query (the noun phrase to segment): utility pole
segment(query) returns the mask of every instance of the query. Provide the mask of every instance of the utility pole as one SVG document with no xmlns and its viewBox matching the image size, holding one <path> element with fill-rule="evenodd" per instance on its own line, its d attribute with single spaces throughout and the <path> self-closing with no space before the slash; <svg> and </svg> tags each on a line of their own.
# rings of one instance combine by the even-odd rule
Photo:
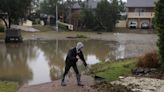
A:
<svg viewBox="0 0 164 92">
<path fill-rule="evenodd" d="M 56 30 L 58 33 L 58 10 L 57 1 L 56 4 Z"/>
</svg>

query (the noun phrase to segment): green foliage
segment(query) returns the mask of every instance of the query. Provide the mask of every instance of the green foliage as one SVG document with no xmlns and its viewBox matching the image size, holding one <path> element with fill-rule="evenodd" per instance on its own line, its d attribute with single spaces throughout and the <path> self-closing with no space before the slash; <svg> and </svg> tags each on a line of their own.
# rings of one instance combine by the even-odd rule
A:
<svg viewBox="0 0 164 92">
<path fill-rule="evenodd" d="M 159 36 L 158 41 L 158 43 L 157 43 L 159 50 L 159 57 L 161 66 L 164 67 L 164 21 L 163 23 L 164 19 L 164 16 L 163 18 L 164 14 L 164 0 L 160 0 L 156 3 L 155 14 L 155 29 L 156 29 L 158 33 L 158 38 Z"/>
<path fill-rule="evenodd" d="M 9 27 L 11 23 L 12 22 L 16 22 L 21 18 L 25 17 L 31 5 L 31 1 L 33 0 L 1 0 L 0 3 L 0 9 L 3 13 L 4 12 L 8 14 L 9 22 Z"/>
<path fill-rule="evenodd" d="M 0 32 L 4 32 L 4 27 L 0 27 Z"/>
<path fill-rule="evenodd" d="M 123 76 L 131 74 L 131 69 L 132 69 L 136 66 L 135 62 L 136 64 L 136 60 L 135 58 L 131 58 L 131 59 L 118 60 L 110 62 L 106 62 L 100 63 L 97 64 L 92 66 L 90 71 L 92 72 L 90 73 L 96 74 L 96 75 L 104 78 L 108 81 L 112 81 L 118 79 L 119 76 Z"/>
<path fill-rule="evenodd" d="M 69 30 L 68 27 L 69 26 L 63 25 L 60 23 L 58 23 L 58 27 L 63 30 Z"/>
<path fill-rule="evenodd" d="M 118 21 L 119 16 L 119 12 L 118 1 L 116 0 L 112 0 L 112 2 L 110 2 L 107 0 L 101 0 L 98 4 L 96 9 L 88 8 L 84 8 L 81 14 L 82 16 L 81 21 L 82 19 L 82 27 L 84 27 L 88 29 L 97 30 L 113 31 L 113 29 L 115 26 L 117 19 Z"/>
<path fill-rule="evenodd" d="M 40 7 L 41 7 L 41 11 L 39 12 L 52 15 L 55 15 L 56 4 L 58 0 L 43 0 L 45 1 L 41 2 Z"/>
<path fill-rule="evenodd" d="M 4 27 L 0 22 L 0 32 L 4 32 Z"/>
<path fill-rule="evenodd" d="M 0 81 L 0 92 L 15 92 L 18 84 L 14 82 Z"/>
<path fill-rule="evenodd" d="M 87 38 L 85 35 L 81 34 L 77 34 L 76 37 L 77 38 Z"/>
<path fill-rule="evenodd" d="M 74 2 L 72 1 L 71 3 L 71 0 L 68 4 L 68 2 L 63 2 L 63 0 L 43 0 L 40 4 L 40 13 L 44 14 L 51 15 L 55 16 L 56 14 L 56 2 L 58 5 L 57 4 L 58 8 L 58 15 L 60 19 L 62 16 L 62 20 L 61 18 L 62 22 L 64 21 L 65 23 L 68 16 L 69 18 L 69 12 L 70 14 L 69 8 L 70 10 L 70 4 Z"/>
<path fill-rule="evenodd" d="M 113 31 L 113 29 L 115 26 L 116 22 L 119 17 L 118 16 L 118 4 L 117 0 L 113 0 L 110 4 L 107 0 L 103 0 L 99 3 L 98 3 L 96 11 L 96 16 L 100 25 L 104 30 L 109 31 Z"/>
<path fill-rule="evenodd" d="M 32 27 L 41 31 L 41 32 L 48 31 L 54 31 L 54 29 L 50 26 L 44 26 L 36 25 Z"/>
<path fill-rule="evenodd" d="M 89 29 L 93 29 L 97 26 L 96 23 L 97 25 L 96 21 L 97 23 L 94 13 L 93 15 L 93 11 L 90 9 L 84 8 L 81 13 L 81 21 L 83 26 L 85 26 L 85 28 Z"/>
<path fill-rule="evenodd" d="M 120 12 L 125 12 L 126 10 L 126 3 L 121 0 L 119 0 L 119 6 L 118 7 Z"/>
</svg>

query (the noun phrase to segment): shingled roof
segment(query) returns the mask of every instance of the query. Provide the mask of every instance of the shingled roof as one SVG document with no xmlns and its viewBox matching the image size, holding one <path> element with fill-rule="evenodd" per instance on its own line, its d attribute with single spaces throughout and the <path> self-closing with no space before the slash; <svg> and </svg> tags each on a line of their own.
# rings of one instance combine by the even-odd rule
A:
<svg viewBox="0 0 164 92">
<path fill-rule="evenodd" d="M 81 7 L 77 1 L 74 5 L 73 3 L 72 9 L 80 9 Z"/>
<path fill-rule="evenodd" d="M 129 7 L 155 7 L 155 1 L 157 0 L 127 0 L 127 2 L 126 6 Z"/>
</svg>

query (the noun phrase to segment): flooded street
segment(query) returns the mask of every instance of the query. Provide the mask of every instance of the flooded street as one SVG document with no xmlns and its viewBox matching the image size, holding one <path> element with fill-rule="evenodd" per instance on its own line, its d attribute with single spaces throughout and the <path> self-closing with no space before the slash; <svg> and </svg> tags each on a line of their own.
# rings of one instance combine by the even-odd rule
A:
<svg viewBox="0 0 164 92">
<path fill-rule="evenodd" d="M 31 85 L 49 82 L 53 81 L 60 78 L 63 73 L 64 67 L 64 61 L 66 57 L 67 52 L 70 48 L 75 46 L 78 41 L 79 41 L 83 42 L 85 46 L 83 50 L 84 52 L 85 58 L 88 64 L 91 65 L 99 62 L 110 61 L 116 59 L 120 59 L 128 57 L 131 57 L 142 54 L 144 52 L 156 49 L 156 44 L 155 42 L 151 42 L 137 41 L 126 40 L 122 38 L 117 34 L 114 34 L 118 36 L 117 40 L 108 41 L 102 40 L 49 40 L 27 40 L 22 43 L 16 44 L 12 43 L 10 44 L 6 44 L 2 42 L 0 44 L 0 79 L 3 80 L 14 80 L 22 82 Z M 84 69 L 84 65 L 83 67 L 82 62 L 78 62 L 79 69 L 83 71 Z"/>
</svg>

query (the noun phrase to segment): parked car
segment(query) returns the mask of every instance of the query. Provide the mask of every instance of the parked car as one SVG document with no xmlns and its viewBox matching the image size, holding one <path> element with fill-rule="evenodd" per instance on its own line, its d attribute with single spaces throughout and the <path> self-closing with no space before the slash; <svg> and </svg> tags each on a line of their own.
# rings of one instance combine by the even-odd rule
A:
<svg viewBox="0 0 164 92">
<path fill-rule="evenodd" d="M 149 24 L 146 22 L 145 22 L 141 24 L 141 28 L 144 29 L 148 29 L 149 28 Z"/>
<path fill-rule="evenodd" d="M 133 22 L 135 21 L 131 22 L 129 25 L 129 28 L 137 28 L 137 22 Z"/>
</svg>

